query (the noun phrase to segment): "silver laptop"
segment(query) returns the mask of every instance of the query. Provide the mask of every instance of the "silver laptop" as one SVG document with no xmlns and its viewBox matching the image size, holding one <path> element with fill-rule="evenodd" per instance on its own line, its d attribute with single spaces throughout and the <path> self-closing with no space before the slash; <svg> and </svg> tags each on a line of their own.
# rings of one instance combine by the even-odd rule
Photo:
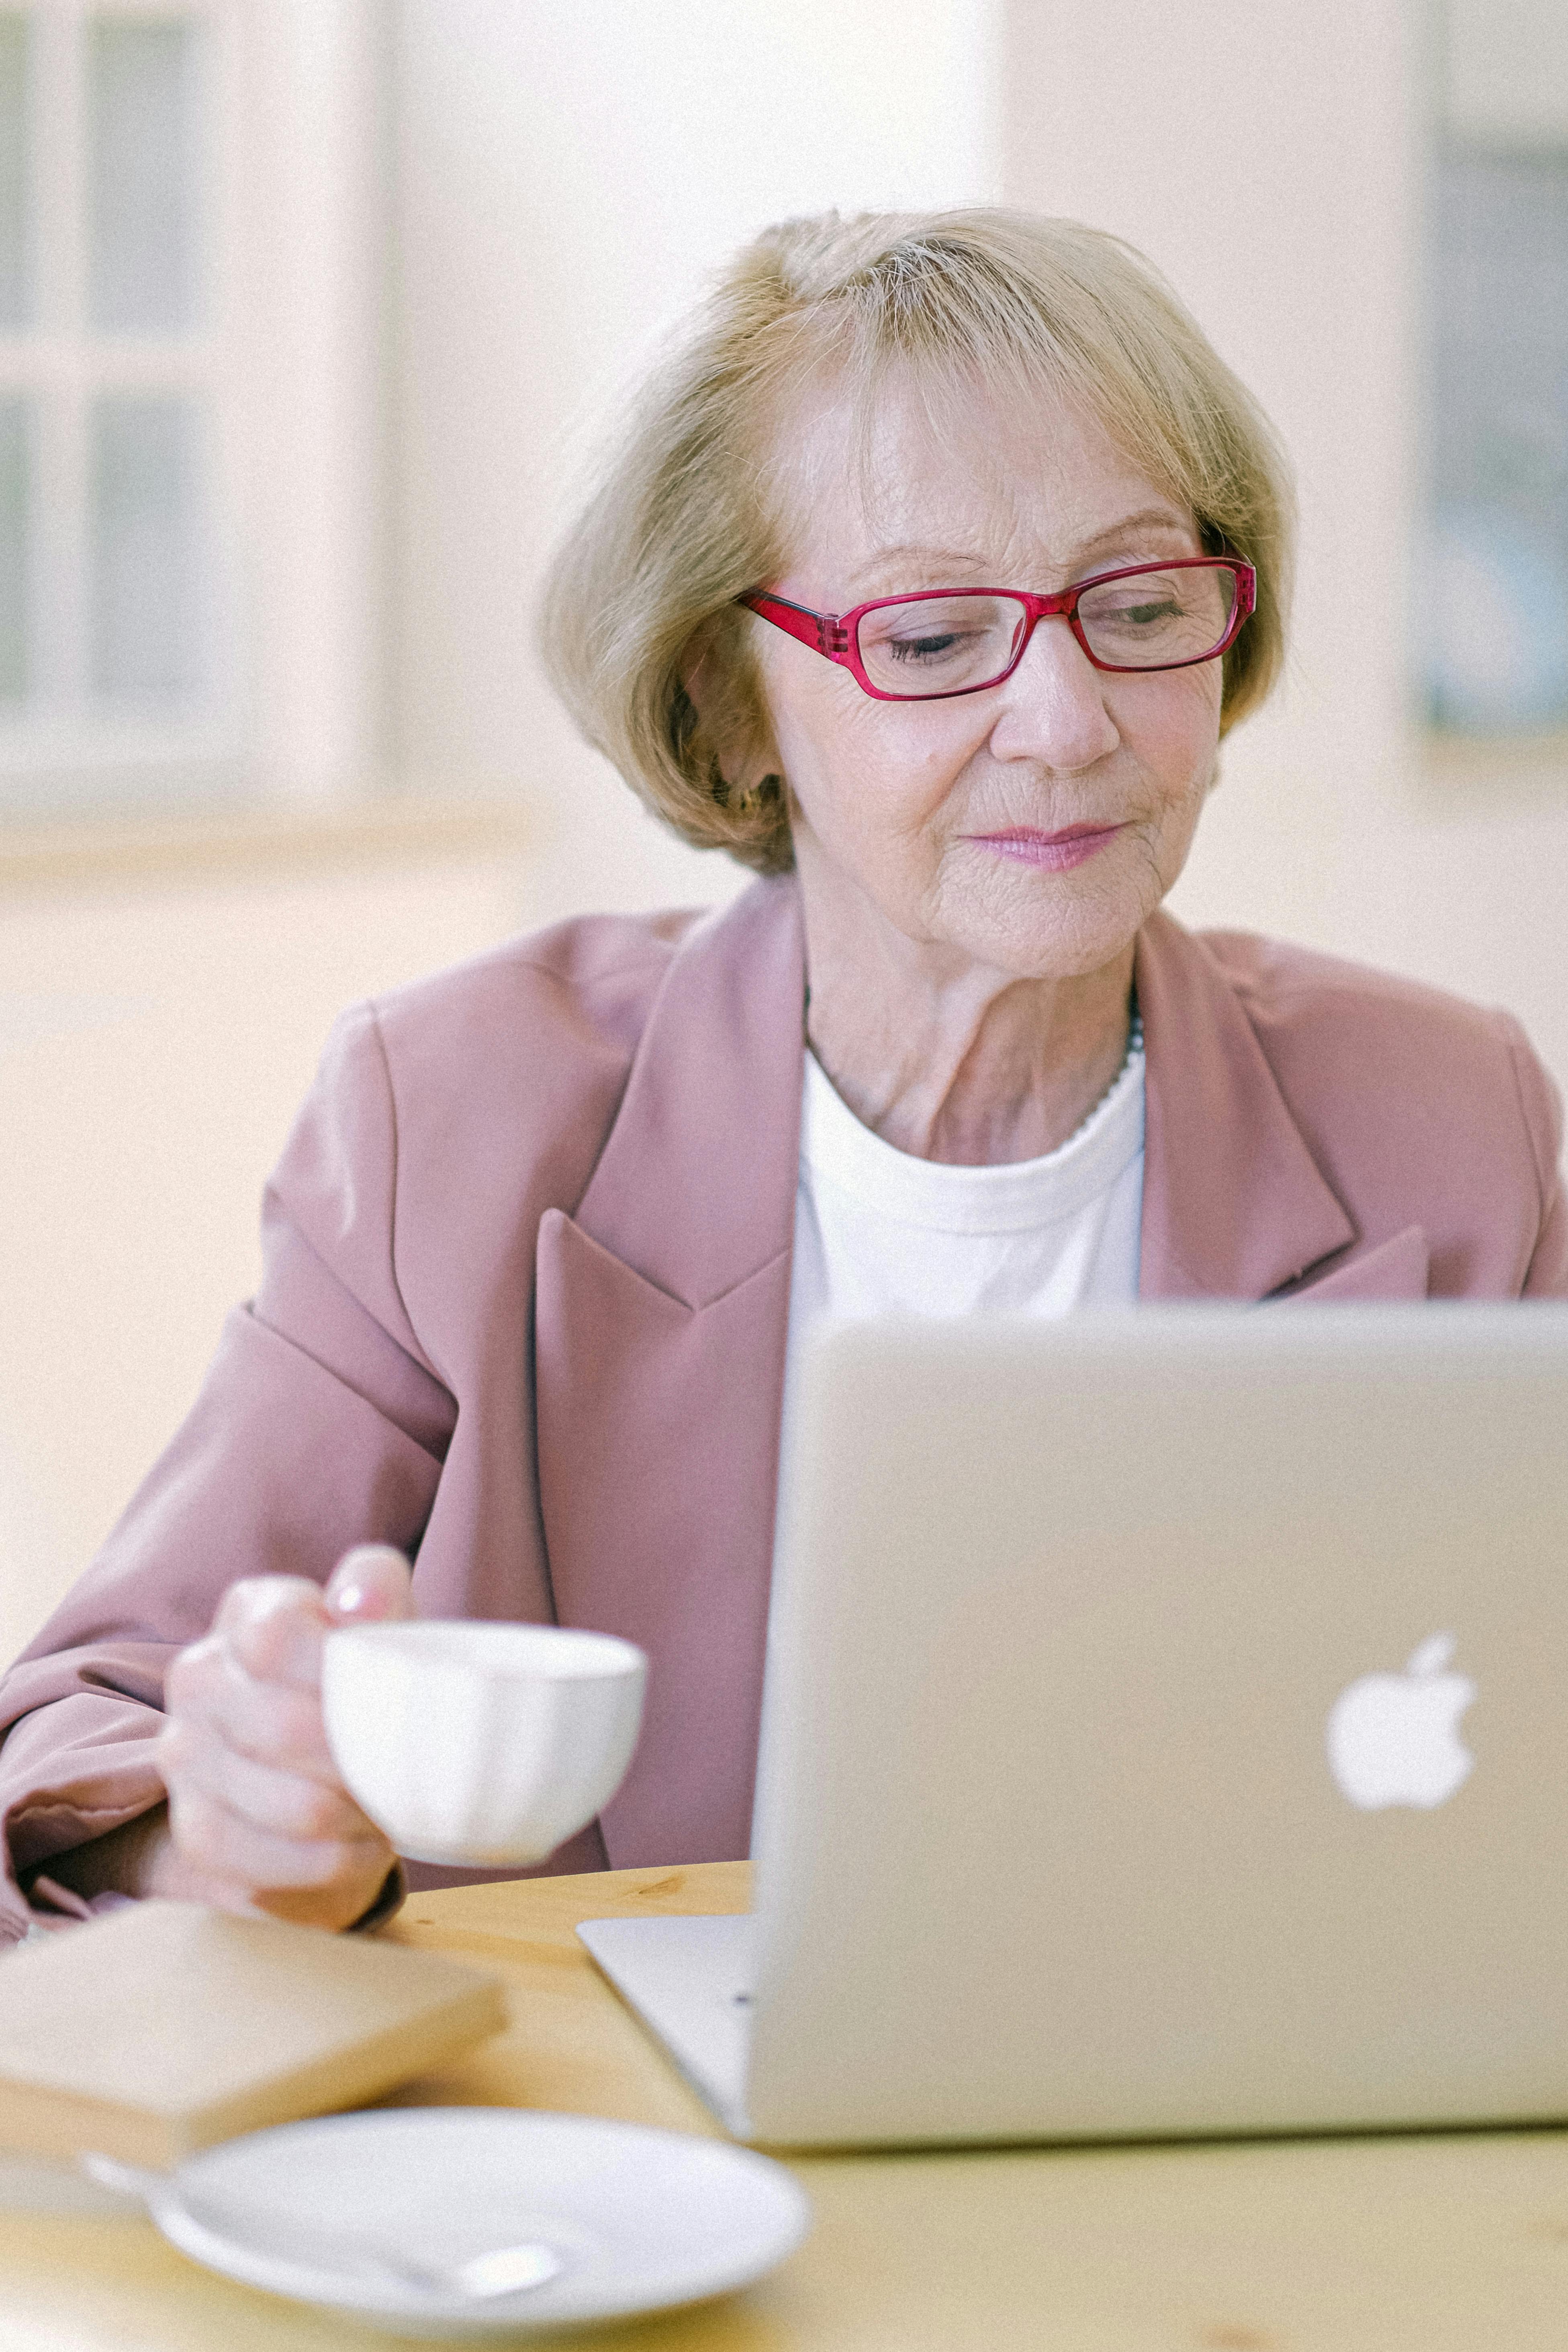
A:
<svg viewBox="0 0 1568 2352">
<path fill-rule="evenodd" d="M 777 1563 L 759 1794 L 754 1916 L 593 1922 L 579 1930 L 596 1960 L 734 2133 L 781 2146 L 1058 2139 L 1497 2122 L 1568 2116 L 1568 1306 L 1106 1310 L 1058 1323 L 865 1324 L 820 1335 L 801 1372 Z"/>
</svg>

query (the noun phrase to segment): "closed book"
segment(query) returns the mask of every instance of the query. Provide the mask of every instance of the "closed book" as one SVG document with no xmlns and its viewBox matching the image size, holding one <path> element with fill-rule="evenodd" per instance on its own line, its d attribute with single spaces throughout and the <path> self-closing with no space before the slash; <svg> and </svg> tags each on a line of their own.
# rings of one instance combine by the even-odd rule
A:
<svg viewBox="0 0 1568 2352">
<path fill-rule="evenodd" d="M 500 1982 L 436 1954 L 259 1917 L 236 1916 L 186 1902 L 144 1901 L 86 1924 L 35 1938 L 0 1961 L 0 2145 L 58 2155 L 90 2149 L 151 2168 L 168 2168 L 197 2149 L 252 2129 L 369 2102 L 453 2057 L 507 2021 Z"/>
</svg>

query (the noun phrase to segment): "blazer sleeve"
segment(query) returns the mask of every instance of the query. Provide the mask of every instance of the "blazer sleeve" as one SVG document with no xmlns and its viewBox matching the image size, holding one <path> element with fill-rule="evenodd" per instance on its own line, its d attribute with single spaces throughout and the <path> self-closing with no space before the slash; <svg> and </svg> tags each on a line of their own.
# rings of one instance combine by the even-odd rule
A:
<svg viewBox="0 0 1568 2352">
<path fill-rule="evenodd" d="M 161 1803 L 165 1792 L 153 1759 L 166 1666 L 176 1651 L 208 1630 L 223 1591 L 236 1579 L 277 1571 L 324 1580 L 341 1554 L 358 1541 L 386 1540 L 413 1554 L 430 1512 L 457 1412 L 453 1397 L 419 1346 L 398 1294 L 395 1255 L 397 1157 L 394 1101 L 375 1013 L 363 1006 L 340 1021 L 263 1200 L 263 1278 L 255 1300 L 231 1314 L 195 1406 L 81 1580 L 0 1685 L 0 1942 L 21 1936 L 34 1916 L 20 1881 L 56 1856 Z"/>
<path fill-rule="evenodd" d="M 1541 1202 L 1540 1227 L 1522 1286 L 1521 1296 L 1533 1298 L 1568 1297 L 1568 1201 L 1565 1197 L 1562 1160 L 1563 1139 L 1563 1107 L 1561 1093 L 1530 1046 L 1521 1026 L 1510 1016 L 1504 1016 L 1514 1072 L 1532 1153 Z"/>
</svg>

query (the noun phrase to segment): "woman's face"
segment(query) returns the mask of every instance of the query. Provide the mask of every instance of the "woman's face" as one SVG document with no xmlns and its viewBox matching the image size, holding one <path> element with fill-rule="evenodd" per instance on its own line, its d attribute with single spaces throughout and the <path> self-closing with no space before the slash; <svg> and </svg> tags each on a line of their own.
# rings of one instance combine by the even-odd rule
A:
<svg viewBox="0 0 1568 2352">
<path fill-rule="evenodd" d="M 1098 971 L 1117 958 L 1181 873 L 1215 763 L 1222 679 L 1218 660 L 1177 671 L 1128 675 L 1096 671 L 1061 618 L 1040 622 L 1016 672 L 1000 685 L 952 699 L 898 704 L 867 697 L 848 672 L 759 620 L 753 625 L 778 769 L 788 784 L 802 887 L 879 915 L 909 940 L 1022 977 L 1064 979 Z M 929 588 L 978 585 L 1050 592 L 1114 566 L 1204 553 L 1193 519 L 1123 459 L 1093 418 L 1051 396 L 1026 412 L 977 403 L 962 432 L 938 432 L 910 390 L 891 389 L 878 415 L 867 466 L 857 465 L 848 404 L 828 398 L 798 424 L 785 482 L 801 520 L 788 572 L 769 586 L 813 610 L 839 613 L 869 599 Z"/>
</svg>

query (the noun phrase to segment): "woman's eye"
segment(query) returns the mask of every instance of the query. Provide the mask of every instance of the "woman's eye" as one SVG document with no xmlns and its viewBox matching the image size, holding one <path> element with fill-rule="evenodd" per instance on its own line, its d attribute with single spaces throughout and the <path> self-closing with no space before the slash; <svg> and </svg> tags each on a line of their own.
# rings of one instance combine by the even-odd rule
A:
<svg viewBox="0 0 1568 2352">
<path fill-rule="evenodd" d="M 1101 612 L 1099 617 L 1119 624 L 1144 626 L 1181 617 L 1181 608 L 1174 599 L 1166 598 L 1162 600 L 1122 604 Z"/>
<path fill-rule="evenodd" d="M 954 691 L 1005 667 L 1016 626 L 1011 607 L 985 596 L 941 598 L 885 608 L 863 629 L 859 643 L 861 656 L 874 680 L 879 677 L 892 693 Z"/>
<path fill-rule="evenodd" d="M 886 641 L 884 650 L 895 660 L 902 662 L 928 661 L 944 656 L 954 651 L 962 642 L 958 632 L 948 632 L 942 634 L 912 638 L 892 638 Z"/>
</svg>

